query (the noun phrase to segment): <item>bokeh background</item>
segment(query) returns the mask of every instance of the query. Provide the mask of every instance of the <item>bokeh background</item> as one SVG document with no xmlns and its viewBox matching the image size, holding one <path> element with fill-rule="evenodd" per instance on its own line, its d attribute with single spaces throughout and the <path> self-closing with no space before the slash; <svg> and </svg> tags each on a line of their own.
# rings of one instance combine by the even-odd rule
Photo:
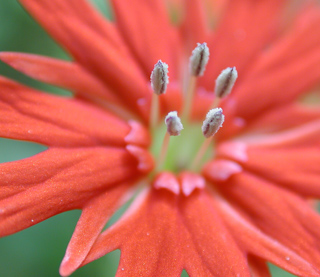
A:
<svg viewBox="0 0 320 277">
<path fill-rule="evenodd" d="M 0 239 L 0 276 L 7 277 L 59 276 L 58 269 L 68 243 L 80 214 L 80 211 L 71 211 L 56 216 L 19 233 Z M 0 51 L 15 51 L 40 54 L 65 59 L 70 59 L 67 55 L 27 13 L 16 0 L 0 0 Z M 44 146 L 26 142 L 10 140 L 0 138 L 0 163 L 17 160 L 31 156 L 46 149 Z M 120 251 L 115 251 L 80 269 L 71 276 L 75 277 L 86 276 L 114 276 L 119 261 Z M 71 94 L 66 91 L 44 84 L 31 79 L 19 73 L 0 61 L 0 74 L 9 77 L 27 85 L 53 93 L 67 96 Z M 103 0 L 92 0 L 93 4 L 108 18 L 112 18 L 112 13 L 108 4 Z M 282 277 L 294 276 L 271 265 L 272 275 Z M 112 221 L 116 220 L 118 216 L 115 216 Z M 183 276 L 188 276 L 184 272 Z"/>
</svg>

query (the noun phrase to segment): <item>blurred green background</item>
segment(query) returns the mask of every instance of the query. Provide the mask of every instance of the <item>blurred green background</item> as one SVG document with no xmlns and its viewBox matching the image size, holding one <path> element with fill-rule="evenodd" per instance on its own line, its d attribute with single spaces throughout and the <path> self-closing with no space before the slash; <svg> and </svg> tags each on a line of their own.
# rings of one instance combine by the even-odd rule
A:
<svg viewBox="0 0 320 277">
<path fill-rule="evenodd" d="M 5 277 L 28 276 L 59 276 L 58 269 L 68 243 L 81 211 L 71 211 L 54 217 L 28 229 L 0 240 L 0 276 Z M 15 51 L 39 54 L 66 59 L 70 59 L 63 51 L 31 17 L 26 12 L 15 0 L 0 0 L 0 51 Z M 12 161 L 31 156 L 46 149 L 42 146 L 30 143 L 3 139 L 0 138 L 0 162 L 5 162 Z M 104 276 L 111 277 L 115 275 L 120 255 L 120 251 L 116 251 L 80 269 L 71 276 Z M 12 78 L 30 86 L 58 94 L 67 94 L 64 90 L 53 87 L 33 80 L 17 72 L 4 64 L 0 61 L 0 74 Z M 110 12 L 103 0 L 94 0 L 94 4 L 101 10 L 103 14 L 110 17 Z M 272 266 L 271 269 L 274 276 L 293 276 L 277 268 Z"/>
</svg>

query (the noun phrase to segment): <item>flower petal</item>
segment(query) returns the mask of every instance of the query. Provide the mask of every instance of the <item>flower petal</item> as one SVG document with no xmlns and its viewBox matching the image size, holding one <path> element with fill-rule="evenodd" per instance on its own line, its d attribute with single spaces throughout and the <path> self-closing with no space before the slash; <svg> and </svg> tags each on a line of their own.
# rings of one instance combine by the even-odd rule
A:
<svg viewBox="0 0 320 277">
<path fill-rule="evenodd" d="M 299 104 L 292 104 L 284 105 L 276 109 L 274 109 L 266 113 L 254 120 L 246 127 L 245 132 L 254 134 L 273 133 L 296 127 L 315 121 L 320 119 L 320 106 L 313 106 L 309 107 Z"/>
<path fill-rule="evenodd" d="M 137 168 L 137 161 L 130 153 L 125 150 L 117 148 L 107 148 L 98 147 L 94 148 L 76 148 L 72 149 L 60 148 L 52 148 L 35 156 L 19 161 L 1 164 L 0 167 L 0 182 L 2 186 L 0 197 L 0 222 L 0 236 L 8 235 L 26 228 L 54 215 L 67 210 L 84 207 L 86 202 L 92 197 L 106 189 L 115 185 L 128 181 L 132 182 L 141 175 Z"/>
<path fill-rule="evenodd" d="M 294 191 L 304 196 L 320 198 L 320 189 L 319 185 L 320 171 L 319 165 L 320 161 L 319 150 L 320 144 L 319 140 L 320 132 L 320 119 L 300 126 L 296 128 L 286 130 L 282 132 L 277 132 L 273 134 L 253 135 L 247 138 L 242 138 L 242 142 L 227 142 L 220 144 L 217 150 L 218 156 L 234 160 L 241 165 L 239 166 L 277 184 Z M 215 170 L 214 164 L 210 164 L 208 170 Z M 280 119 L 279 124 L 281 127 L 284 121 Z M 220 180 L 215 177 L 216 182 Z M 307 113 L 306 118 L 310 117 Z M 299 119 L 297 119 L 297 124 L 299 123 Z"/>
<path fill-rule="evenodd" d="M 262 232 L 251 223 L 243 216 L 239 213 L 227 202 L 221 198 L 217 197 L 217 202 L 223 218 L 237 242 L 246 252 L 252 254 L 272 263 L 296 275 L 303 276 L 318 276 L 320 272 L 313 267 L 310 263 L 305 260 L 291 250 Z"/>
<path fill-rule="evenodd" d="M 314 35 L 314 31 L 320 23 L 320 9 L 315 7 L 316 11 L 311 18 L 303 18 L 303 22 L 298 22 L 296 27 L 284 38 L 270 47 L 250 69 L 251 75 L 249 75 L 238 84 L 233 93 L 233 101 L 237 104 L 233 108 L 235 113 L 239 116 L 249 121 L 253 119 L 258 115 L 273 107 L 278 107 L 293 100 L 302 94 L 313 88 L 319 84 L 320 72 L 320 38 Z M 250 109 L 246 108 L 250 105 Z"/>
<path fill-rule="evenodd" d="M 80 20 L 85 23 L 87 27 L 94 31 L 99 35 L 105 38 L 107 43 L 125 52 L 127 49 L 114 25 L 101 16 L 86 0 L 57 0 L 53 1 L 47 0 L 38 1 L 34 0 L 19 0 L 24 7 L 39 21 L 41 25 L 45 27 L 54 38 L 69 51 L 72 53 L 73 46 L 68 38 L 67 34 L 61 27 L 61 21 L 55 19 L 61 19 L 60 16 L 62 14 L 66 15 L 71 21 L 74 19 Z"/>
<path fill-rule="evenodd" d="M 117 248 L 121 248 L 121 256 L 117 276 L 138 276 L 142 275 L 180 276 L 184 267 L 191 276 L 233 276 L 237 274 L 244 276 L 249 276 L 244 257 L 226 230 L 214 208 L 211 197 L 204 191 L 195 192 L 188 197 L 176 196 L 166 190 L 153 190 L 148 194 L 141 195 L 123 217 L 113 226 L 104 232 L 97 240 L 84 263 L 85 264 Z"/>
<path fill-rule="evenodd" d="M 129 54 L 122 51 L 118 44 L 113 44 L 114 40 L 102 35 L 86 21 L 82 19 L 83 10 L 79 15 L 76 9 L 72 8 L 79 3 L 74 1 L 74 3 L 66 4 L 66 1 L 60 0 L 56 1 L 46 0 L 40 2 L 32 0 L 30 1 L 20 0 L 23 4 L 41 23 L 47 30 L 65 46 L 75 59 L 89 71 L 106 83 L 110 89 L 114 89 L 118 94 L 117 96 L 123 100 L 123 104 L 129 109 L 145 117 L 148 112 L 145 107 L 141 108 L 136 101 L 141 98 L 148 97 L 149 93 L 147 84 L 148 80 L 142 74 L 139 68 L 131 58 Z M 106 31 L 103 33 L 107 34 L 110 26 L 106 24 Z M 91 13 L 89 8 L 87 16 Z M 83 5 L 83 1 L 81 1 L 80 6 Z M 96 21 L 92 19 L 92 24 Z"/>
<path fill-rule="evenodd" d="M 148 79 L 155 63 L 160 59 L 169 64 L 170 76 L 172 78 L 177 78 L 177 59 L 182 53 L 181 47 L 179 43 L 177 32 L 171 27 L 166 9 L 165 8 L 164 1 L 158 0 L 149 1 L 145 0 L 136 0 L 133 6 L 130 0 L 114 0 L 112 2 L 116 18 L 116 23 L 121 33 L 124 38 L 143 69 Z M 131 9 L 127 9 L 129 5 Z"/>
<path fill-rule="evenodd" d="M 319 267 L 320 261 L 320 247 L 318 241 L 318 236 L 315 236 L 310 230 L 310 224 L 307 229 L 304 224 L 296 214 L 296 209 L 292 209 L 292 203 L 296 202 L 299 205 L 308 206 L 308 204 L 295 194 L 281 188 L 276 187 L 275 185 L 252 174 L 241 172 L 243 173 L 233 175 L 226 183 L 216 183 L 219 190 L 226 199 L 242 214 L 254 225 L 269 237 L 279 242 L 298 255 L 315 267 Z M 209 173 L 206 177 L 210 179 Z M 309 216 L 307 212 L 305 216 Z M 320 221 L 319 217 L 316 221 Z"/>
<path fill-rule="evenodd" d="M 212 89 L 214 85 L 214 80 L 213 76 L 218 76 L 221 70 L 229 66 L 236 66 L 240 77 L 245 74 L 245 70 L 252 62 L 266 45 L 275 35 L 277 31 L 277 23 L 285 1 L 273 0 L 268 0 L 254 1 L 250 0 L 234 1 L 230 0 L 225 9 L 225 14 L 220 23 L 212 40 L 207 42 L 211 52 L 210 60 L 207 66 L 207 71 L 211 73 L 206 75 L 202 79 L 208 89 Z"/>
<path fill-rule="evenodd" d="M 107 84 L 109 88 L 114 90 L 127 108 L 137 113 L 141 116 L 148 116 L 148 109 L 145 107 L 140 105 L 139 100 L 142 99 L 145 101 L 150 100 L 151 96 L 149 85 L 149 79 L 142 75 L 139 67 L 132 61 L 130 57 L 124 56 L 119 54 L 117 49 L 110 49 L 106 48 L 104 39 L 97 37 L 93 31 L 88 28 L 80 21 L 72 22 L 65 20 L 62 25 L 67 32 L 75 45 L 82 45 L 82 49 L 75 48 L 75 50 L 79 55 L 83 55 L 83 53 L 92 53 L 81 57 L 82 61 L 77 59 L 78 62 L 85 65 L 87 70 L 92 72 Z"/>
<path fill-rule="evenodd" d="M 206 42 L 209 34 L 209 26 L 205 11 L 205 1 L 199 0 L 185 0 L 185 11 L 183 23 L 182 27 L 184 36 L 186 41 L 190 44 L 189 48 L 193 49 L 197 43 Z"/>
<path fill-rule="evenodd" d="M 78 100 L 65 98 L 42 93 L 16 83 L 0 76 L 1 95 L 0 93 L 0 114 L 2 119 L 0 122 L 0 136 L 8 138 L 28 140 L 48 145 L 59 146 L 67 146 L 72 147 L 94 145 L 106 145 L 125 146 L 125 136 L 130 132 L 130 127 L 127 123 L 108 113 Z"/>
<path fill-rule="evenodd" d="M 303 196 L 310 197 L 320 198 L 320 185 L 319 187 L 320 170 L 319 166 L 320 162 L 319 148 L 315 147 L 301 148 L 294 148 L 279 150 L 281 149 L 274 149 L 259 147 L 248 147 L 248 161 L 242 165 L 247 170 L 255 173 L 264 178 L 296 192 Z"/>
<path fill-rule="evenodd" d="M 124 199 L 124 194 L 130 189 L 131 185 L 129 184 L 121 184 L 123 185 L 118 185 L 107 190 L 86 203 L 84 207 L 80 218 L 70 241 L 60 268 L 60 274 L 63 276 L 69 276 L 73 271 L 79 267 L 87 255 L 96 239 L 111 216 L 122 203 Z"/>
<path fill-rule="evenodd" d="M 66 61 L 36 55 L 10 52 L 2 52 L 0 55 L 0 59 L 17 70 L 22 72 L 31 77 L 44 82 L 65 88 L 82 95 L 94 95 L 115 103 L 117 100 L 116 96 L 102 83 L 78 64 Z"/>
</svg>

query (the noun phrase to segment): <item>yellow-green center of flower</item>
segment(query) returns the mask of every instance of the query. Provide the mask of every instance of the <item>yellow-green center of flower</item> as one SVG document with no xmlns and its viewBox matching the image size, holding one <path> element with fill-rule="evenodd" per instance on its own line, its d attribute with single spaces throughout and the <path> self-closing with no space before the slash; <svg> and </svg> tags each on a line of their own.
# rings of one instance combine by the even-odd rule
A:
<svg viewBox="0 0 320 277">
<path fill-rule="evenodd" d="M 184 127 L 184 128 L 180 136 L 172 136 L 169 142 L 167 154 L 162 166 L 157 169 L 163 170 L 167 170 L 176 173 L 185 170 L 195 171 L 199 171 L 201 167 L 209 158 L 213 156 L 213 147 L 211 147 L 206 151 L 199 164 L 192 168 L 194 161 L 201 147 L 206 139 L 203 135 L 201 131 L 202 123 L 190 123 L 182 122 Z M 155 129 L 153 135 L 153 142 L 151 147 L 151 151 L 154 156 L 157 164 L 158 159 L 161 155 L 162 147 L 165 135 L 167 131 L 167 127 L 164 123 Z"/>
</svg>

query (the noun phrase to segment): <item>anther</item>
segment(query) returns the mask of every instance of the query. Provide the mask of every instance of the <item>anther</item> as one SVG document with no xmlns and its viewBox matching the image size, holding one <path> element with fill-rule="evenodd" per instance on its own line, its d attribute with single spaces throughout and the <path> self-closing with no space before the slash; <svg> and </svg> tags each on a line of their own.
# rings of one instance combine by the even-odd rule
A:
<svg viewBox="0 0 320 277">
<path fill-rule="evenodd" d="M 187 120 L 191 111 L 191 108 L 194 95 L 194 91 L 196 86 L 196 81 L 198 77 L 202 76 L 204 72 L 209 59 L 209 48 L 208 48 L 206 43 L 201 43 L 203 44 L 198 43 L 196 48 L 192 51 L 192 54 L 189 61 L 189 66 L 190 74 L 189 81 L 186 94 L 185 97 L 185 102 L 182 117 L 183 120 Z"/>
<path fill-rule="evenodd" d="M 215 93 L 216 97 L 223 98 L 227 96 L 231 91 L 233 87 L 238 76 L 238 75 L 237 71 L 235 67 L 228 67 L 222 71 L 216 80 L 215 91 Z"/>
<path fill-rule="evenodd" d="M 160 95 L 165 93 L 169 82 L 168 71 L 168 65 L 160 60 L 155 64 L 155 65 L 150 77 L 151 85 L 153 90 L 155 94 Z"/>
<path fill-rule="evenodd" d="M 216 80 L 215 89 L 215 97 L 214 101 L 212 105 L 212 108 L 216 108 L 219 104 L 222 98 L 224 98 L 228 95 L 229 95 L 233 87 L 238 76 L 238 75 L 237 71 L 235 67 L 228 67 L 222 71 Z"/>
<path fill-rule="evenodd" d="M 178 136 L 183 128 L 183 126 L 179 117 L 178 116 L 176 111 L 172 111 L 174 112 L 169 112 L 165 119 L 165 123 L 167 127 L 167 131 L 170 136 Z"/>
<path fill-rule="evenodd" d="M 223 110 L 220 108 L 216 108 L 212 109 L 207 113 L 206 118 L 203 123 L 202 128 L 203 135 L 207 138 L 209 138 L 213 136 L 219 129 L 222 125 L 224 121 L 224 119 Z"/>
<path fill-rule="evenodd" d="M 190 71 L 191 75 L 198 77 L 203 75 L 207 64 L 209 59 L 209 48 L 208 48 L 206 43 L 201 43 L 203 44 L 198 43 L 197 46 L 192 52 L 189 63 Z"/>
<path fill-rule="evenodd" d="M 158 170 L 162 169 L 164 163 L 166 158 L 169 144 L 171 135 L 172 136 L 178 136 L 183 128 L 183 126 L 179 117 L 178 116 L 176 111 L 172 111 L 174 112 L 169 112 L 165 119 L 165 123 L 167 127 L 167 131 L 164 138 L 162 145 L 159 159 L 157 168 Z"/>
<path fill-rule="evenodd" d="M 206 139 L 199 150 L 191 166 L 191 169 L 195 169 L 198 167 L 199 163 L 203 158 L 206 152 L 212 141 L 211 137 L 212 138 L 222 126 L 222 125 L 224 121 L 224 116 L 222 112 L 223 112 L 221 108 L 215 108 L 210 110 L 207 114 L 202 126 L 202 132 Z"/>
<path fill-rule="evenodd" d="M 158 122 L 159 110 L 159 101 L 158 96 L 165 93 L 169 82 L 168 71 L 168 65 L 160 60 L 155 64 L 155 65 L 150 77 L 151 85 L 152 88 L 154 93 L 153 92 L 152 98 L 150 116 L 150 125 L 151 129 L 155 129 L 154 128 Z"/>
</svg>

